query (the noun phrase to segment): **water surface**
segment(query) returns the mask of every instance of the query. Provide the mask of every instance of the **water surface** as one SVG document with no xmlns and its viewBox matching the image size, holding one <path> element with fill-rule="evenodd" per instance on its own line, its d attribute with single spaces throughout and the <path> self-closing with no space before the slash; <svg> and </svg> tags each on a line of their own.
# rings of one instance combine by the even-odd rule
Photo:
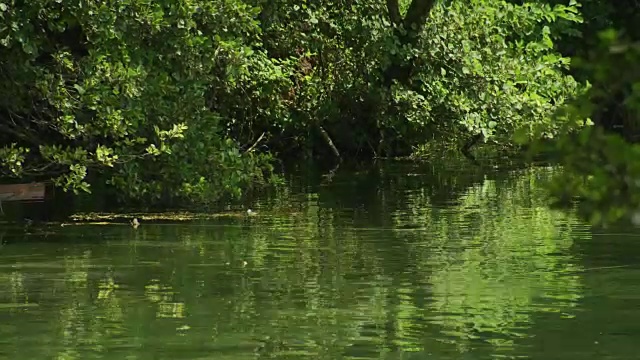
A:
<svg viewBox="0 0 640 360">
<path fill-rule="evenodd" d="M 542 168 L 508 173 L 480 173 L 456 169 L 440 170 L 424 165 L 394 165 L 357 172 L 339 172 L 328 182 L 299 181 L 277 195 L 258 199 L 251 205 L 258 215 L 221 220 L 155 224 L 146 222 L 136 229 L 126 225 L 87 225 L 48 229 L 0 228 L 0 359 L 533 359 L 632 359 L 638 356 L 640 332 L 640 237 L 631 231 L 593 232 L 573 215 L 547 209 L 542 184 L 554 171 Z"/>
</svg>

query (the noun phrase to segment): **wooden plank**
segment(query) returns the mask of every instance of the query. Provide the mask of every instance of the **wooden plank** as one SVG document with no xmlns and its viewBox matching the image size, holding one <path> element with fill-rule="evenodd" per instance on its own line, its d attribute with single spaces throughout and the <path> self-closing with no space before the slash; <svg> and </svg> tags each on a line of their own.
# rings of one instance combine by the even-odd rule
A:
<svg viewBox="0 0 640 360">
<path fill-rule="evenodd" d="M 0 201 L 20 201 L 39 200 L 43 200 L 45 196 L 45 183 L 37 183 L 33 183 L 19 184 L 12 184 L 0 185 Z"/>
</svg>

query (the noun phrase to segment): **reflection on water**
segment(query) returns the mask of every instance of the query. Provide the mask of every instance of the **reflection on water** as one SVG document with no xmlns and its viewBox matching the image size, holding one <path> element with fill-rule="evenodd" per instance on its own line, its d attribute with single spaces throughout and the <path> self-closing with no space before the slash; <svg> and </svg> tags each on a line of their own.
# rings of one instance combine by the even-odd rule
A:
<svg viewBox="0 0 640 360">
<path fill-rule="evenodd" d="M 5 243 L 0 249 L 0 357 L 10 359 L 483 359 L 506 358 L 566 359 L 632 359 L 634 340 L 640 333 L 635 310 L 640 299 L 640 272 L 631 268 L 589 271 L 601 265 L 627 265 L 615 263 L 602 248 L 584 245 L 610 241 L 606 236 L 594 236 L 573 215 L 547 210 L 540 182 L 549 176 L 550 169 L 537 169 L 509 175 L 469 179 L 459 174 L 433 188 L 433 173 L 417 167 L 380 168 L 371 173 L 337 175 L 333 183 L 299 192 L 289 189 L 283 195 L 257 202 L 260 216 L 224 222 L 195 222 L 187 224 L 144 224 L 136 229 L 126 226 L 70 226 L 46 235 L 26 235 L 23 229 L 1 229 Z M 632 251 L 633 242 L 610 238 L 611 242 Z M 618 325 L 601 320 L 614 318 Z"/>
</svg>

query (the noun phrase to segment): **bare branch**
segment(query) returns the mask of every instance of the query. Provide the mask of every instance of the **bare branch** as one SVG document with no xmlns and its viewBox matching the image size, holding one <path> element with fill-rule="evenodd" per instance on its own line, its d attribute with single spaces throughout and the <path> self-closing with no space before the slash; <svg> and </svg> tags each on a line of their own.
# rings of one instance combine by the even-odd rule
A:
<svg viewBox="0 0 640 360">
<path fill-rule="evenodd" d="M 246 150 L 245 153 L 248 153 L 254 150 L 255 148 L 260 142 L 264 137 L 266 133 L 264 131 L 259 137 L 253 144 L 253 145 Z"/>
<path fill-rule="evenodd" d="M 42 143 L 39 140 L 30 134 L 25 130 L 21 131 L 8 126 L 3 124 L 0 124 L 0 128 L 3 132 L 8 133 L 32 145 L 38 146 Z"/>
</svg>

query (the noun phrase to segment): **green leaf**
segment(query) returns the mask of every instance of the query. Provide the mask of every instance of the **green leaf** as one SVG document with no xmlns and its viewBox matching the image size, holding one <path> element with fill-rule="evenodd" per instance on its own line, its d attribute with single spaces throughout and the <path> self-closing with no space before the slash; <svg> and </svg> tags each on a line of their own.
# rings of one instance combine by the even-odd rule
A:
<svg viewBox="0 0 640 360">
<path fill-rule="evenodd" d="M 73 86 L 80 95 L 84 95 L 85 93 L 85 89 L 78 84 L 74 84 Z"/>
</svg>

